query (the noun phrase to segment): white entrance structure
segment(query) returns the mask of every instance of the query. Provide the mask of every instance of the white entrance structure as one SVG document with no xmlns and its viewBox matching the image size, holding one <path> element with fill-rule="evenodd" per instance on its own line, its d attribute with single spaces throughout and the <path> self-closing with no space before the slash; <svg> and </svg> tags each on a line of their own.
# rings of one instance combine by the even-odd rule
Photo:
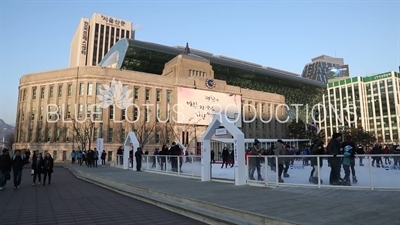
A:
<svg viewBox="0 0 400 225">
<path fill-rule="evenodd" d="M 235 185 L 246 185 L 246 177 L 244 136 L 243 132 L 232 122 L 228 120 L 224 114 L 215 115 L 213 120 L 208 127 L 204 133 L 201 140 L 201 147 L 202 151 L 201 156 L 201 181 L 211 181 L 211 139 L 214 135 L 216 129 L 222 126 L 233 136 L 234 151 L 235 181 Z"/>
<path fill-rule="evenodd" d="M 133 157 L 135 153 L 139 147 L 139 142 L 135 133 L 136 132 L 129 132 L 125 140 L 124 145 L 123 164 L 123 169 L 128 169 L 129 167 L 129 158 L 130 146 L 132 143 L 133 147 Z M 133 165 L 135 161 L 133 158 L 132 160 L 132 166 L 135 166 Z"/>
</svg>

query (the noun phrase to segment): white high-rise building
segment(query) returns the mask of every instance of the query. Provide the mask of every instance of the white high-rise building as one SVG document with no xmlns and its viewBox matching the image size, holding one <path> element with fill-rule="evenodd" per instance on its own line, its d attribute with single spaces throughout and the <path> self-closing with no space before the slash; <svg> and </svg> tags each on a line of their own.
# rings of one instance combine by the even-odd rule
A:
<svg viewBox="0 0 400 225">
<path fill-rule="evenodd" d="M 123 38 L 134 39 L 135 32 L 132 27 L 132 22 L 100 14 L 94 13 L 90 19 L 86 18 L 81 18 L 77 29 L 71 43 L 69 67 L 88 66 L 93 66 L 97 65 L 115 43 Z"/>
<path fill-rule="evenodd" d="M 340 78 L 329 80 L 327 87 L 327 93 L 323 98 L 323 103 L 325 110 L 325 114 L 324 119 L 320 119 L 321 128 L 325 131 L 328 137 L 344 128 L 356 126 L 361 126 L 367 131 L 373 132 L 380 143 L 396 143 L 400 142 L 400 74 L 396 72 L 392 71 L 386 73 L 365 77 Z"/>
</svg>

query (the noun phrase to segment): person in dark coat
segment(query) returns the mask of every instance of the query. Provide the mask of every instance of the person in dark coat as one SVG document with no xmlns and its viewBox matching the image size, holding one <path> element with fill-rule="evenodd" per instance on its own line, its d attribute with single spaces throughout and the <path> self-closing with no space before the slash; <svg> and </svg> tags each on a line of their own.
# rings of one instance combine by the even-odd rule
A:
<svg viewBox="0 0 400 225">
<path fill-rule="evenodd" d="M 319 136 L 314 142 L 310 148 L 311 152 L 311 155 L 323 155 L 325 154 L 323 146 L 324 144 L 325 135 L 324 131 L 320 131 Z M 309 182 L 316 184 L 318 184 L 318 167 L 317 169 L 318 164 L 317 157 L 311 157 L 311 164 L 313 168 L 310 175 Z M 323 159 L 321 156 L 319 159 L 320 173 L 323 165 Z M 323 182 L 322 178 L 320 181 L 321 185 Z"/>
<path fill-rule="evenodd" d="M 223 160 L 221 168 L 223 168 L 224 164 L 226 169 L 227 167 L 229 162 L 229 158 L 230 154 L 229 153 L 229 149 L 226 147 L 224 147 L 221 156 L 222 154 L 222 160 Z"/>
<path fill-rule="evenodd" d="M 32 186 L 35 186 L 36 182 L 36 179 L 38 179 L 38 184 L 42 183 L 41 182 L 41 176 L 43 164 L 44 161 L 41 153 L 36 154 L 35 152 L 32 157 L 32 163 L 33 177 L 33 181 Z"/>
<path fill-rule="evenodd" d="M 117 164 L 119 165 L 123 165 L 123 148 L 121 145 L 117 150 Z M 132 159 L 133 155 L 133 154 L 134 153 L 130 154 L 130 163 L 133 163 Z M 133 153 L 133 150 L 132 151 Z"/>
<path fill-rule="evenodd" d="M 3 152 L 1 156 L 0 154 L 0 190 L 2 190 L 6 184 L 7 181 L 10 176 L 11 168 L 11 158 L 9 154 L 9 150 L 7 149 L 3 149 Z"/>
<path fill-rule="evenodd" d="M 93 150 L 89 150 L 87 154 L 87 166 L 90 167 L 94 167 L 94 161 L 95 155 Z"/>
<path fill-rule="evenodd" d="M 129 166 L 133 168 L 134 153 L 133 147 L 129 152 Z M 120 161 L 123 162 L 123 156 L 118 156 L 120 157 Z"/>
<path fill-rule="evenodd" d="M 235 160 L 234 155 L 234 150 L 232 150 L 230 154 L 231 164 L 231 169 L 234 165 L 235 161 L 233 160 Z"/>
<path fill-rule="evenodd" d="M 330 184 L 333 185 L 340 185 L 343 183 L 340 175 L 341 163 L 341 158 L 336 156 L 341 153 L 340 146 L 341 148 L 341 144 L 340 142 L 342 138 L 342 134 L 340 133 L 333 133 L 332 138 L 328 144 L 327 148 L 327 152 L 328 154 L 334 156 L 328 158 L 331 167 L 330 180 Z"/>
<path fill-rule="evenodd" d="M 22 154 L 21 156 L 21 151 L 17 150 L 15 153 L 15 154 L 12 159 L 11 163 L 13 171 L 13 178 L 14 186 L 14 190 L 20 188 L 19 186 L 21 182 L 23 168 L 26 163 L 26 159 Z"/>
<path fill-rule="evenodd" d="M 161 170 L 166 170 L 166 163 L 167 159 L 166 161 L 168 154 L 169 154 L 167 145 L 163 145 L 160 153 L 159 154 L 161 158 L 160 161 L 161 166 Z"/>
<path fill-rule="evenodd" d="M 101 162 L 103 168 L 105 166 L 105 162 L 107 154 L 104 149 L 103 152 L 101 154 L 101 160 L 102 164 Z"/>
<path fill-rule="evenodd" d="M 357 149 L 356 151 L 357 155 L 365 155 L 365 152 L 363 146 L 360 144 Z M 363 161 L 364 156 L 358 156 L 359 158 L 359 164 L 360 166 L 364 166 Z"/>
<path fill-rule="evenodd" d="M 142 163 L 142 159 L 143 153 L 141 148 L 138 148 L 136 152 L 135 151 L 136 167 L 137 171 L 139 172 L 141 171 Z"/>
<path fill-rule="evenodd" d="M 181 150 L 179 146 L 174 142 L 173 142 L 171 147 L 170 150 L 171 159 L 172 171 L 174 172 L 178 172 L 178 157 L 180 156 L 181 152 Z"/>
<path fill-rule="evenodd" d="M 380 168 L 383 163 L 382 162 L 382 157 L 380 156 L 372 156 L 372 165 L 373 167 L 376 161 L 376 167 L 379 168 Z M 382 153 L 382 149 L 380 145 L 378 144 L 376 144 L 373 148 L 371 152 L 372 155 L 381 155 Z"/>
<path fill-rule="evenodd" d="M 53 172 L 54 161 L 50 154 L 51 153 L 47 153 L 44 159 L 43 164 L 42 172 L 44 173 L 43 182 L 43 186 L 45 186 L 46 180 L 47 176 L 48 178 L 48 183 L 50 186 L 51 182 L 51 175 Z"/>
<path fill-rule="evenodd" d="M 28 148 L 25 152 L 25 163 L 29 163 L 30 161 L 30 159 L 31 153 L 29 149 Z"/>
<path fill-rule="evenodd" d="M 214 163 L 215 163 L 215 154 L 214 150 L 211 150 L 211 162 Z"/>
</svg>

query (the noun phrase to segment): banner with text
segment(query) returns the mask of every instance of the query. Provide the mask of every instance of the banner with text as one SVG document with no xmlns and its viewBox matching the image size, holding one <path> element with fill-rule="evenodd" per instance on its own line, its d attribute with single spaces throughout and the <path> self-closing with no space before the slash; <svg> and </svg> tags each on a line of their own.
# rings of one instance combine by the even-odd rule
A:
<svg viewBox="0 0 400 225">
<path fill-rule="evenodd" d="M 178 112 L 177 119 L 180 123 L 185 124 L 208 125 L 213 119 L 216 114 L 221 114 L 234 123 L 238 127 L 242 127 L 241 110 L 241 96 L 224 93 L 192 89 L 188 88 L 178 87 L 178 98 L 176 110 Z"/>
</svg>

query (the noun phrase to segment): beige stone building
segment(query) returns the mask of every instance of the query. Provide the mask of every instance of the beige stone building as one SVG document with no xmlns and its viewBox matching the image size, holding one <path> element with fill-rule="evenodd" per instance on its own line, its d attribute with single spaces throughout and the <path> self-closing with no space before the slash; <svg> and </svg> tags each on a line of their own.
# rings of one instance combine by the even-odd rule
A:
<svg viewBox="0 0 400 225">
<path fill-rule="evenodd" d="M 20 80 L 16 127 L 16 141 L 14 149 L 24 149 L 48 151 L 56 156 L 57 160 L 65 160 L 69 158 L 71 151 L 82 147 L 83 142 L 89 148 L 96 148 L 96 138 L 104 137 L 104 148 L 109 154 L 109 160 L 113 160 L 117 149 L 129 131 L 135 131 L 138 138 L 145 150 L 153 151 L 155 147 L 159 147 L 163 144 L 178 141 L 185 145 L 194 154 L 208 123 L 206 120 L 191 122 L 189 117 L 204 119 L 208 115 L 205 109 L 211 105 L 204 105 L 204 98 L 209 101 L 214 100 L 223 104 L 240 99 L 235 104 L 240 106 L 238 125 L 243 130 L 246 138 L 283 138 L 285 134 L 285 124 L 269 118 L 278 118 L 285 121 L 287 108 L 278 106 L 285 103 L 285 97 L 281 95 L 245 89 L 235 86 L 227 85 L 226 81 L 214 79 L 214 72 L 208 60 L 189 54 L 181 54 L 166 63 L 162 75 L 123 70 L 111 68 L 86 66 L 25 75 Z M 105 100 L 98 96 L 107 93 L 107 87 L 114 90 L 114 98 L 110 105 L 98 105 Z M 125 99 L 140 107 L 122 107 Z M 175 110 L 173 106 L 179 103 L 193 108 L 179 109 Z M 255 117 L 254 121 L 248 123 L 243 120 Z M 186 120 L 179 120 L 179 114 L 186 116 Z M 153 104 L 148 110 L 142 104 Z M 197 106 L 204 109 L 192 111 Z M 124 92 L 123 87 L 130 91 Z M 116 92 L 122 93 L 115 97 Z M 225 106 L 225 113 L 229 110 Z"/>
<path fill-rule="evenodd" d="M 81 18 L 76 31 L 71 42 L 69 67 L 88 66 L 96 66 L 116 42 L 123 38 L 134 39 L 135 33 L 132 27 L 132 22 L 108 16 L 102 14 L 94 13 L 91 18 Z"/>
</svg>

